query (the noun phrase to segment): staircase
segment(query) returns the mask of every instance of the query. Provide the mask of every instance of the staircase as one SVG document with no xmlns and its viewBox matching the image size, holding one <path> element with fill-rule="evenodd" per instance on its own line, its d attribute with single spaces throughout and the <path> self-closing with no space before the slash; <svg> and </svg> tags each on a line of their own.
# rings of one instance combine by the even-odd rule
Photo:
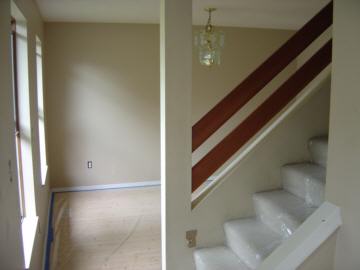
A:
<svg viewBox="0 0 360 270">
<path fill-rule="evenodd" d="M 308 146 L 312 160 L 307 162 L 285 165 L 281 168 L 281 172 L 283 189 L 273 190 L 257 193 L 253 195 L 254 206 L 256 215 L 255 217 L 245 218 L 228 221 L 224 224 L 224 228 L 226 239 L 226 245 L 222 246 L 198 249 L 194 253 L 194 257 L 197 270 L 248 270 L 257 269 L 261 264 L 276 248 L 289 239 L 296 229 L 321 205 L 324 200 L 324 196 L 328 140 L 326 136 L 321 136 L 310 139 Z"/>
</svg>

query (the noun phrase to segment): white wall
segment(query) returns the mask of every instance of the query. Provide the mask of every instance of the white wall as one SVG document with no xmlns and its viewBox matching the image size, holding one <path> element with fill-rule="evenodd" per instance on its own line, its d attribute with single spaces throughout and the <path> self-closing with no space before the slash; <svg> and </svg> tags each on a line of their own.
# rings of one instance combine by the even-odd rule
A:
<svg viewBox="0 0 360 270">
<path fill-rule="evenodd" d="M 360 199 L 359 193 L 360 189 L 360 173 L 359 169 L 360 159 L 360 124 L 359 120 L 360 116 L 360 78 L 359 74 L 360 68 L 360 37 L 359 33 L 360 17 L 360 1 L 356 0 L 334 0 L 333 48 L 333 70 L 330 115 L 330 135 L 327 180 L 326 195 L 327 199 L 340 207 L 343 219 L 343 224 L 339 231 L 338 235 L 335 259 L 335 269 L 340 270 L 351 270 L 360 269 L 360 259 L 359 255 L 360 245 L 360 213 L 359 209 Z"/>
<path fill-rule="evenodd" d="M 14 127 L 12 101 L 12 90 L 10 36 L 10 1 L 0 1 L 1 6 L 0 11 L 1 55 L 2 63 L 0 67 L 1 96 L 0 100 L 1 104 L 1 158 L 0 162 L 1 182 L 0 210 L 2 216 L 1 220 L 0 243 L 0 268 L 8 270 L 19 269 L 24 269 L 24 262 L 22 252 L 22 246 L 18 194 L 15 150 L 15 146 L 13 134 Z M 30 107 L 33 144 L 34 186 L 36 198 L 36 208 L 39 219 L 39 229 L 36 235 L 32 261 L 30 269 L 35 270 L 41 269 L 43 256 L 43 246 L 46 232 L 46 228 L 49 193 L 49 185 L 41 186 L 41 176 L 39 162 L 38 131 L 37 125 L 36 80 L 35 34 L 42 40 L 43 34 L 43 24 L 37 8 L 33 1 L 23 0 L 16 0 L 15 3 L 27 20 L 28 44 L 29 81 Z M 12 163 L 12 182 L 9 181 L 9 173 L 8 162 L 10 159 Z"/>
</svg>

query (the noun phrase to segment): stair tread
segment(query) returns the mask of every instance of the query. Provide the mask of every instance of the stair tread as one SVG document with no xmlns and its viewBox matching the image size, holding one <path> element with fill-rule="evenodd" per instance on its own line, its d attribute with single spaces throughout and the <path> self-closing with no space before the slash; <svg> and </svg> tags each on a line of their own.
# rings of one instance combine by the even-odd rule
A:
<svg viewBox="0 0 360 270">
<path fill-rule="evenodd" d="M 256 268 L 271 252 L 281 244 L 282 240 L 282 236 L 271 229 L 259 220 L 255 218 L 245 218 L 243 219 L 239 219 L 226 222 L 224 226 L 228 245 L 246 264 L 252 268 Z"/>
<path fill-rule="evenodd" d="M 252 270 L 241 261 L 230 249 L 224 246 L 220 246 L 218 247 L 206 248 L 198 249 L 194 251 L 194 256 L 197 270 Z"/>
<path fill-rule="evenodd" d="M 306 218 L 314 212 L 315 208 L 307 206 L 304 200 L 282 189 L 279 190 L 269 191 L 254 194 L 254 197 L 263 200 L 276 207 L 282 212 L 286 213 L 294 217 L 302 223 Z"/>
<path fill-rule="evenodd" d="M 287 236 L 292 234 L 295 229 L 309 216 L 317 209 L 315 207 L 311 207 L 306 204 L 305 200 L 290 193 L 282 189 L 281 190 L 265 191 L 267 192 L 255 193 L 253 196 L 255 205 L 256 205 L 258 215 L 265 224 L 266 219 L 272 219 L 271 222 L 274 222 L 275 218 L 278 224 L 274 224 L 282 227 L 278 229 L 285 233 Z"/>
</svg>

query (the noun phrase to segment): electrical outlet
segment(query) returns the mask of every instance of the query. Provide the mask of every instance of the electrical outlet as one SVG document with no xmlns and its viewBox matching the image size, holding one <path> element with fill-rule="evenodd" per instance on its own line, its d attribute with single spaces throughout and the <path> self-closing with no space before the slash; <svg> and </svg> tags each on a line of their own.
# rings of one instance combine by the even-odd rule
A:
<svg viewBox="0 0 360 270">
<path fill-rule="evenodd" d="M 93 168 L 93 162 L 91 161 L 87 161 L 87 168 L 89 169 Z"/>
<path fill-rule="evenodd" d="M 186 234 L 187 245 L 189 248 L 193 248 L 196 247 L 196 242 L 197 230 L 189 230 L 191 231 L 187 231 Z"/>
</svg>

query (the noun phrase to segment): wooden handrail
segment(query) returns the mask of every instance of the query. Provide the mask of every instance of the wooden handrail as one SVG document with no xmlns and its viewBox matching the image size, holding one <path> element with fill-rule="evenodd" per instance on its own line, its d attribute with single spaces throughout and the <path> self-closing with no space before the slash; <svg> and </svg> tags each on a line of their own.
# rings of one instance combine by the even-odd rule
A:
<svg viewBox="0 0 360 270">
<path fill-rule="evenodd" d="M 194 151 L 217 130 L 232 116 L 253 97 L 277 75 L 323 32 L 332 24 L 332 18 L 333 4 L 332 1 L 326 6 L 297 32 L 283 45 L 276 51 L 252 73 L 205 115 L 192 127 L 192 151 Z"/>
<path fill-rule="evenodd" d="M 310 82 L 331 62 L 331 55 L 332 41 L 330 40 L 283 84 L 265 101 L 238 126 L 217 145 L 192 168 L 192 191 L 194 191 L 205 181 L 233 155 L 243 146 L 259 131 L 278 113 Z"/>
</svg>

